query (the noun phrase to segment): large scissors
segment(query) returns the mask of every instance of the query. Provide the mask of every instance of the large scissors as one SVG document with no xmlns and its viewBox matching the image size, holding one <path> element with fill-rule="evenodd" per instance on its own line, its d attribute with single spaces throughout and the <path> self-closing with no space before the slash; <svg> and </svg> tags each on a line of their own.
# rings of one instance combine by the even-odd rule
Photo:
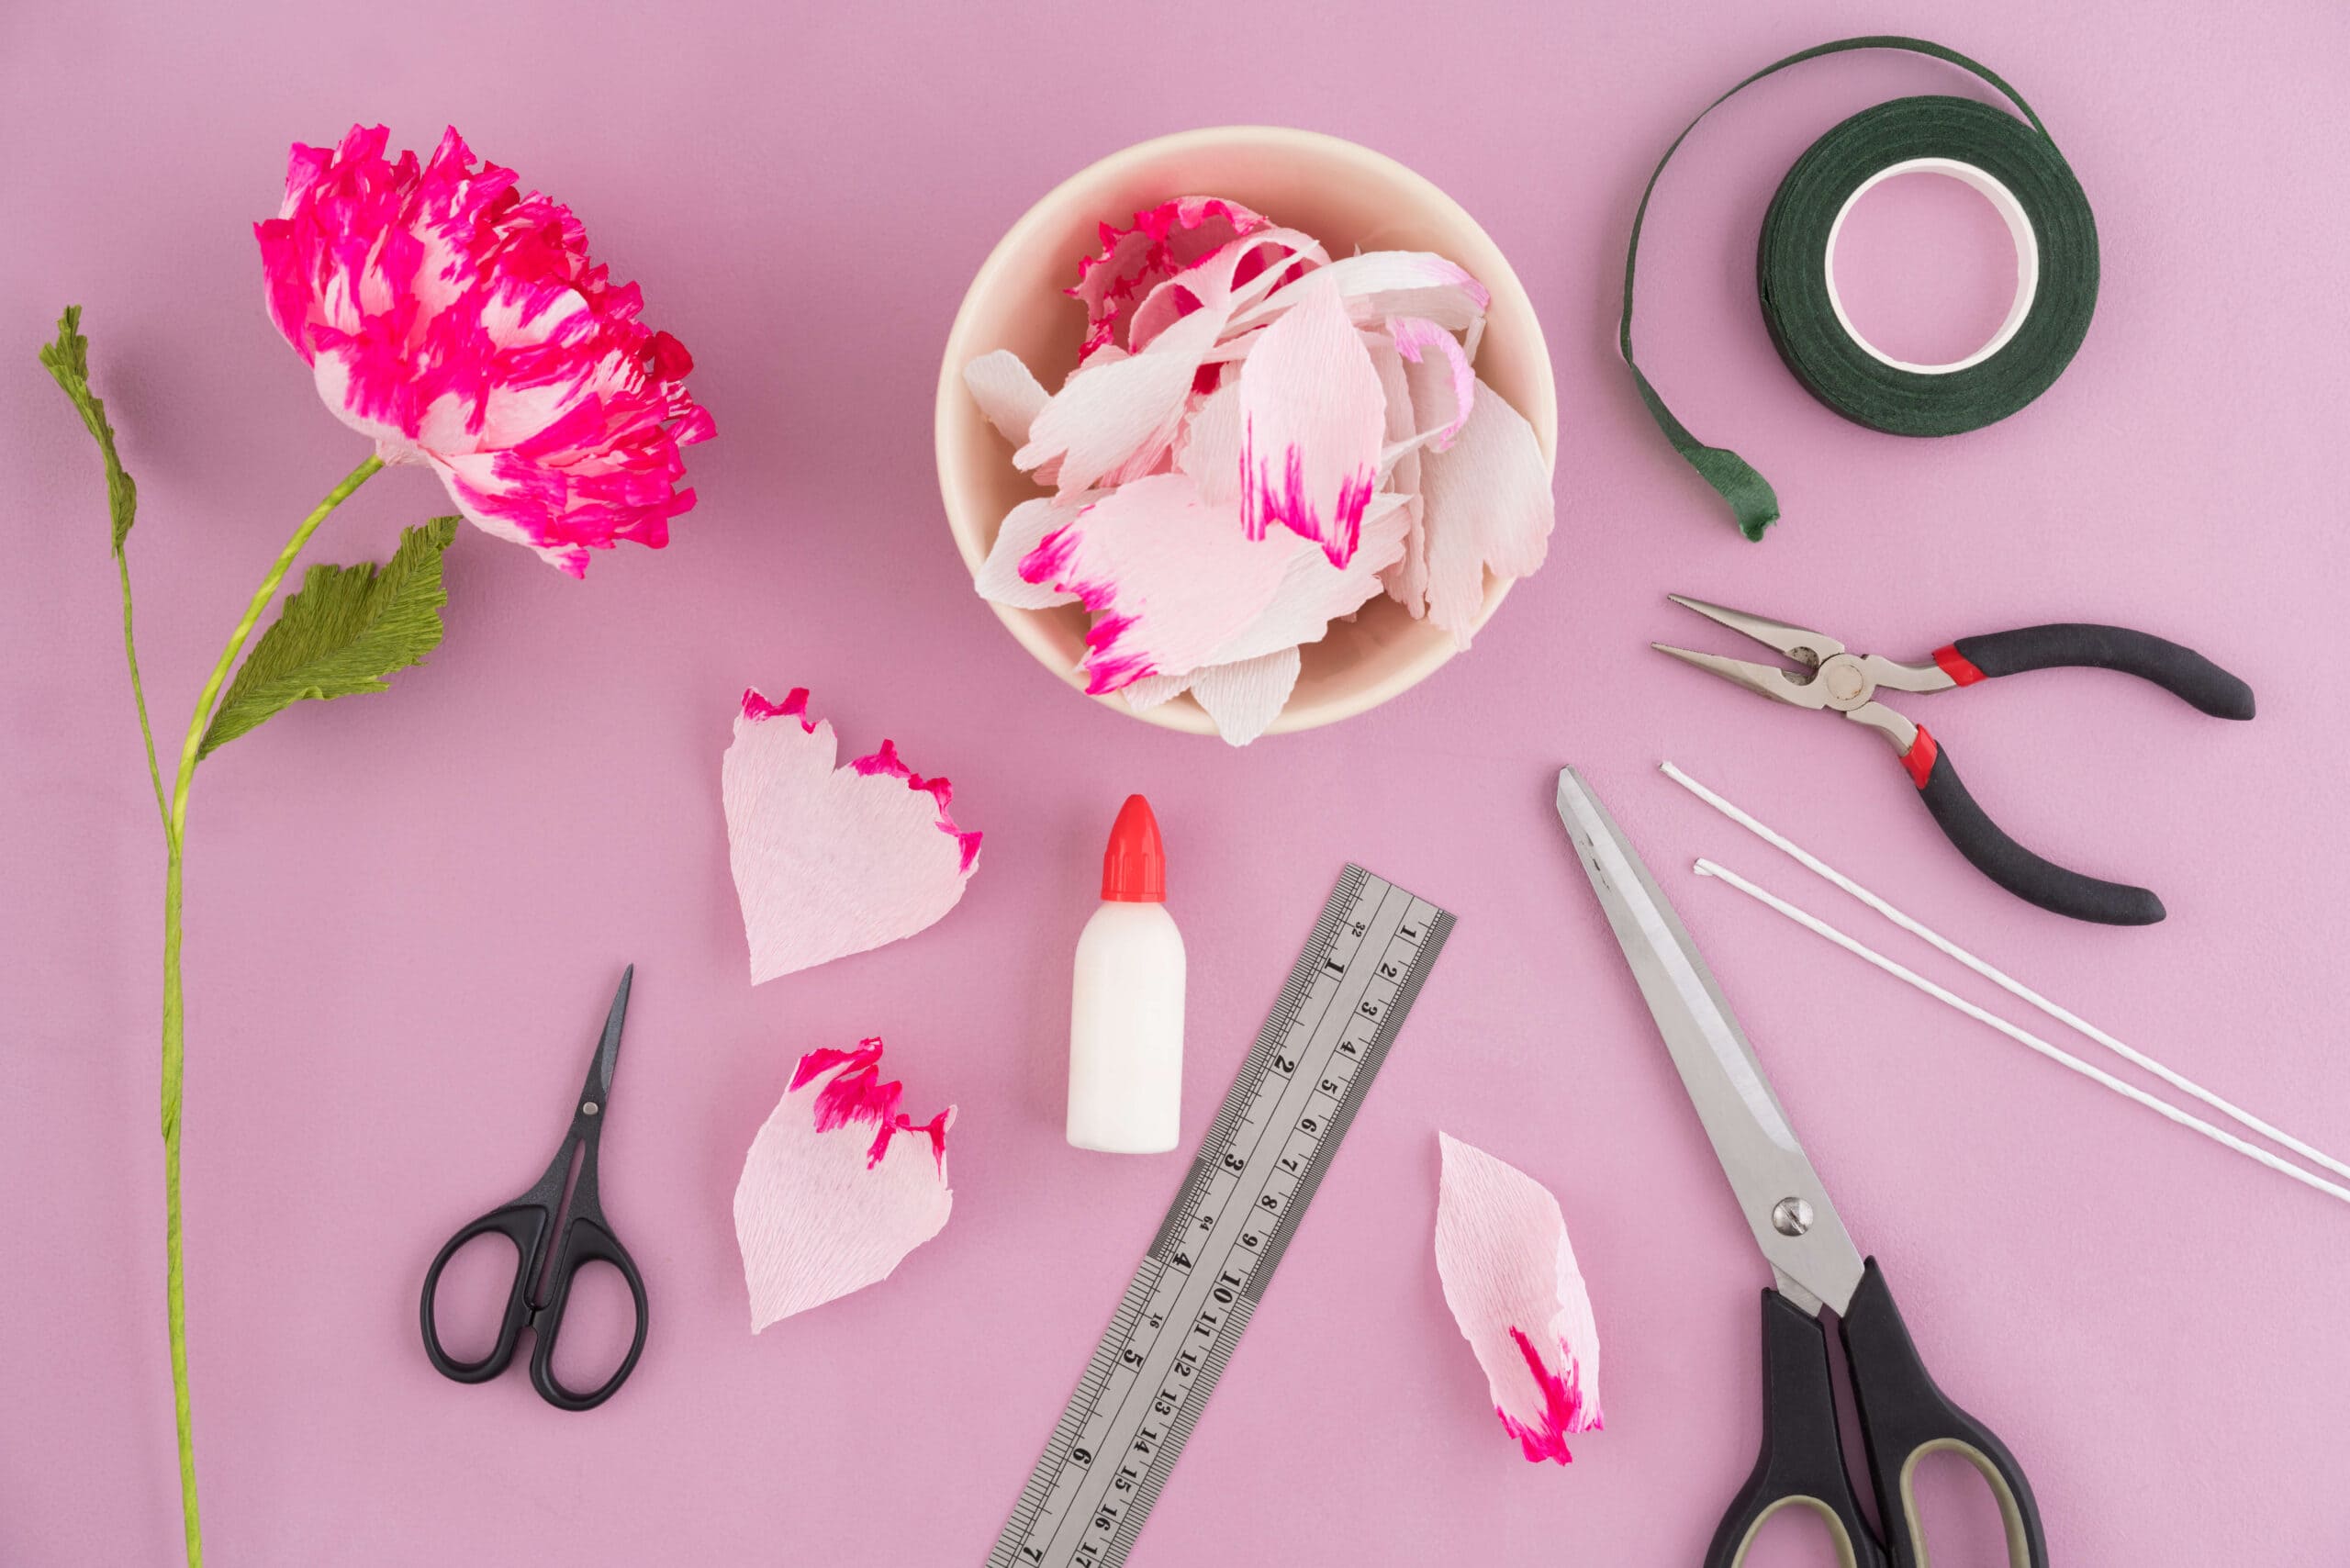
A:
<svg viewBox="0 0 2350 1568">
<path fill-rule="evenodd" d="M 1928 1553 L 1913 1492 L 1916 1466 L 1926 1454 L 1950 1450 L 1969 1461 L 1987 1482 L 2003 1518 L 2010 1568 L 2048 1568 L 2043 1532 L 2028 1480 L 1997 1435 L 1945 1397 L 1921 1362 L 1875 1260 L 1861 1257 L 1805 1154 L 1715 978 L 1653 878 L 1589 787 L 1571 767 L 1559 775 L 1556 807 L 1776 1283 L 1762 1293 L 1763 1428 L 1759 1460 L 1714 1534 L 1705 1568 L 1738 1568 L 1765 1521 L 1787 1506 L 1808 1506 L 1824 1518 L 1845 1568 L 1925 1568 Z M 1822 1309 L 1837 1313 L 1884 1540 L 1873 1533 L 1855 1503 L 1836 1418 Z"/>
<path fill-rule="evenodd" d="M 423 1341 L 433 1368 L 460 1383 L 484 1383 L 508 1370 L 525 1327 L 535 1336 L 529 1371 L 532 1383 L 544 1401 L 564 1410 L 585 1411 L 602 1404 L 626 1381 L 642 1353 L 647 1330 L 647 1297 L 636 1266 L 607 1225 L 598 1199 L 598 1156 L 632 980 L 633 965 L 624 970 L 565 1136 L 543 1176 L 527 1193 L 463 1226 L 445 1244 L 429 1269 L 420 1302 Z M 635 1322 L 632 1342 L 618 1368 L 601 1386 L 582 1394 L 561 1384 L 552 1361 L 574 1282 L 580 1269 L 598 1261 L 617 1268 L 632 1295 Z M 472 1361 L 459 1361 L 443 1350 L 436 1325 L 435 1295 L 443 1269 L 464 1245 L 491 1232 L 508 1238 L 516 1247 L 518 1264 L 495 1344 L 486 1356 Z"/>
</svg>

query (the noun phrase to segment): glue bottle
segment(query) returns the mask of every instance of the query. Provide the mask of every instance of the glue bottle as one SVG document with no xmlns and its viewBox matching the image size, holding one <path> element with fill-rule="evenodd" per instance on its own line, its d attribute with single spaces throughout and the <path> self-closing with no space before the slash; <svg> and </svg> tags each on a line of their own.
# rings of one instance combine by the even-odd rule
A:
<svg viewBox="0 0 2350 1568">
<path fill-rule="evenodd" d="M 1081 933 L 1075 954 L 1067 1124 L 1067 1141 L 1079 1148 L 1120 1154 L 1171 1151 L 1179 1143 L 1186 960 L 1181 935 L 1165 906 L 1165 857 L 1156 819 L 1145 796 L 1128 796 L 1113 825 L 1104 857 L 1101 904 Z"/>
</svg>

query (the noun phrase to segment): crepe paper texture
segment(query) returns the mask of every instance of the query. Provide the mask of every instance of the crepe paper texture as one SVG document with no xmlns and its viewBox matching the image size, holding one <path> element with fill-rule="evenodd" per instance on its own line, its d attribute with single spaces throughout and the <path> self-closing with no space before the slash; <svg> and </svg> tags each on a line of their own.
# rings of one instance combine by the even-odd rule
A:
<svg viewBox="0 0 2350 1568">
<path fill-rule="evenodd" d="M 234 625 L 198 694 L 167 784 L 136 654 L 129 542 L 139 495 L 91 376 L 79 306 L 67 308 L 39 357 L 96 443 L 106 479 L 110 541 L 120 588 L 122 643 L 165 855 L 160 1070 L 164 1170 L 165 1310 L 186 1562 L 196 1568 L 204 1557 L 189 1383 L 180 1185 L 185 1052 L 184 873 L 190 792 L 198 764 L 298 702 L 374 692 L 440 645 L 447 594 L 442 567 L 458 520 L 441 517 L 405 531 L 389 562 L 311 566 L 257 642 L 253 634 L 312 539 L 350 497 L 389 465 L 415 465 L 433 471 L 463 516 L 495 536 L 520 543 L 576 577 L 589 554 L 624 538 L 661 546 L 669 519 L 692 506 L 679 449 L 712 436 L 714 424 L 682 386 L 693 360 L 678 341 L 641 322 L 642 295 L 589 259 L 584 229 L 568 208 L 537 193 L 522 194 L 513 171 L 478 161 L 453 127 L 428 161 L 408 151 L 388 158 L 386 129 L 354 125 L 334 148 L 291 147 L 279 212 L 255 224 L 268 316 L 308 366 L 325 406 L 374 448 L 295 526 Z"/>
<path fill-rule="evenodd" d="M 914 773 L 887 738 L 875 752 L 836 767 L 837 742 L 830 722 L 808 717 L 809 690 L 800 687 L 775 704 L 753 689 L 744 691 L 721 771 L 730 862 L 743 912 L 754 984 L 915 935 L 954 908 L 976 866 L 982 834 L 960 829 L 950 813 L 951 782 Z"/>
<path fill-rule="evenodd" d="M 1565 1438 L 1604 1427 L 1598 1384 L 1600 1349 L 1592 1307 L 1555 1197 L 1530 1176 L 1472 1146 L 1439 1132 L 1441 1171 L 1435 1237 L 1436 1260 L 1445 1299 L 1488 1379 L 1488 1393 L 1503 1427 L 1530 1462 L 1571 1462 Z"/>
<path fill-rule="evenodd" d="M 1693 868 L 1697 876 L 1718 879 L 1917 990 L 2017 1041 L 2038 1054 L 2166 1118 L 2299 1182 L 2349 1204 L 2350 1189 L 2311 1173 L 2272 1153 L 2117 1078 L 1954 993 L 1865 946 L 1837 928 L 1709 859 L 1699 858 Z"/>
<path fill-rule="evenodd" d="M 1080 259 L 1072 296 L 1085 309 L 1080 364 L 1050 393 L 1009 351 L 982 353 L 963 368 L 973 400 L 1013 448 L 1013 463 L 1052 494 L 1022 502 L 1006 516 L 974 585 L 984 599 L 1024 610 L 1080 602 L 1093 621 L 1080 666 L 1090 693 L 1122 691 L 1141 710 L 1191 691 L 1231 745 L 1248 745 L 1271 725 L 1296 683 L 1300 649 L 1382 594 L 1468 645 L 1487 575 L 1526 577 L 1543 565 L 1554 520 L 1550 476 L 1530 425 L 1473 372 L 1489 292 L 1457 263 L 1426 252 L 1373 252 L 1333 258 L 1319 241 L 1228 199 L 1184 196 L 1102 228 L 1098 252 Z"/>
<path fill-rule="evenodd" d="M 800 1058 L 784 1094 L 751 1144 L 734 1195 L 733 1215 L 748 1289 L 753 1331 L 886 1279 L 909 1251 L 937 1235 L 949 1218 L 953 1196 L 946 1171 L 946 1137 L 957 1111 L 952 1105 L 919 1124 L 901 1108 L 902 1084 L 879 1078 L 884 1042 L 868 1036 L 852 1049 L 819 1048 Z"/>
<path fill-rule="evenodd" d="M 1727 817 L 1895 924 L 2031 1006 L 2252 1131 L 2337 1174 L 2350 1178 L 2350 1166 L 2241 1107 L 2133 1047 L 1984 960 L 1831 867 L 1666 760 L 1660 768 L 1670 778 Z"/>
</svg>

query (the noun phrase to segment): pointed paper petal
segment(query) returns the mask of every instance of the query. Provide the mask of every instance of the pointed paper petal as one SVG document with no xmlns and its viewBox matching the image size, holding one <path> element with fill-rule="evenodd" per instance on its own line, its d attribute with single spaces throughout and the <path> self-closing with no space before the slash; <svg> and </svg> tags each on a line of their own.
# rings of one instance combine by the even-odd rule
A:
<svg viewBox="0 0 2350 1568">
<path fill-rule="evenodd" d="M 1155 339 L 1147 351 L 1117 361 L 1082 366 L 1032 420 L 1028 442 L 1013 454 L 1016 466 L 1034 471 L 1058 462 L 1058 484 L 1063 495 L 1104 485 L 1113 486 L 1148 472 L 1163 461 L 1179 432 L 1203 353 L 1214 344 L 1224 322 L 1221 313 L 1205 309 L 1184 318 Z"/>
<path fill-rule="evenodd" d="M 1483 599 L 1485 571 L 1511 578 L 1528 576 L 1542 565 L 1555 516 L 1550 477 L 1531 426 L 1516 409 L 1480 379 L 1467 421 L 1449 451 L 1424 450 L 1421 455 L 1426 537 L 1428 618 L 1466 648 Z"/>
<path fill-rule="evenodd" d="M 1267 219 L 1240 204 L 1216 197 L 1186 196 L 1135 214 L 1132 225 L 1123 230 L 1102 224 L 1100 253 L 1080 260 L 1079 283 L 1068 292 L 1087 307 L 1089 330 L 1080 357 L 1087 358 L 1117 338 L 1119 318 L 1162 279 L 1192 265 L 1236 238 L 1264 227 Z"/>
<path fill-rule="evenodd" d="M 1035 610 L 1075 601 L 1076 595 L 1021 577 L 1019 566 L 1047 534 L 1074 521 L 1079 513 L 1107 492 L 1085 491 L 1070 498 L 1041 497 L 1022 502 L 1007 514 L 973 583 L 980 597 L 1013 608 Z"/>
<path fill-rule="evenodd" d="M 1231 746 L 1244 746 L 1259 737 L 1277 716 L 1295 686 L 1301 665 L 1299 649 L 1293 644 L 1255 658 L 1209 666 L 1197 672 L 1191 681 L 1192 693 L 1215 723 L 1220 736 Z"/>
<path fill-rule="evenodd" d="M 950 813 L 951 786 L 945 778 L 925 778 L 908 768 L 887 739 L 878 751 L 836 769 L 836 740 L 830 723 L 806 718 L 807 689 L 796 688 L 779 706 L 747 689 L 722 767 L 731 865 L 745 924 L 754 984 L 911 935 L 934 923 L 957 903 L 975 867 L 981 834 L 958 830 Z"/>
<path fill-rule="evenodd" d="M 1407 498 L 1383 492 L 1373 497 L 1365 515 L 1359 550 L 1345 566 L 1333 566 L 1318 544 L 1292 540 L 1281 582 L 1261 613 L 1214 652 L 1210 664 L 1224 664 L 1256 658 L 1286 646 L 1321 641 L 1331 621 L 1352 612 L 1380 591 L 1380 574 L 1400 559 L 1407 525 Z"/>
<path fill-rule="evenodd" d="M 1239 380 L 1242 429 L 1240 522 L 1250 539 L 1263 539 L 1275 522 L 1322 544 L 1333 565 L 1345 566 L 1356 550 L 1362 514 L 1374 487 L 1385 420 L 1385 399 L 1379 375 L 1336 293 L 1308 278 L 1300 302 L 1268 328 L 1243 363 Z"/>
<path fill-rule="evenodd" d="M 1586 1289 L 1577 1268 L 1558 1204 L 1548 1191 L 1522 1171 L 1440 1132 L 1441 1174 L 1434 1248 L 1445 1298 L 1488 1378 L 1488 1393 L 1505 1430 L 1519 1442 L 1527 1461 L 1570 1462 L 1566 1436 L 1602 1428 L 1598 1337 Z"/>
<path fill-rule="evenodd" d="M 985 418 L 1017 448 L 1026 443 L 1034 419 L 1049 400 L 1049 395 L 1016 354 L 999 349 L 971 361 L 964 369 L 964 382 Z"/>
<path fill-rule="evenodd" d="M 1113 691 L 1151 674 L 1183 674 L 1200 666 L 1219 644 L 1249 623 L 1271 600 L 1282 579 L 1289 551 L 1281 542 L 1248 540 L 1238 528 L 1233 509 L 1205 506 L 1189 476 L 1177 472 L 1130 481 L 1082 511 L 1074 522 L 1047 535 L 1021 565 L 1025 579 L 1076 595 L 1096 615 L 1082 662 L 1092 694 Z"/>
<path fill-rule="evenodd" d="M 785 1093 L 751 1144 L 734 1195 L 733 1215 L 748 1289 L 754 1331 L 887 1278 L 906 1254 L 941 1231 L 952 1209 L 945 1154 L 953 1105 L 920 1125 L 900 1109 L 901 1084 L 878 1078 L 884 1042 L 872 1036 L 852 1050 L 819 1049 L 801 1058 Z"/>
</svg>

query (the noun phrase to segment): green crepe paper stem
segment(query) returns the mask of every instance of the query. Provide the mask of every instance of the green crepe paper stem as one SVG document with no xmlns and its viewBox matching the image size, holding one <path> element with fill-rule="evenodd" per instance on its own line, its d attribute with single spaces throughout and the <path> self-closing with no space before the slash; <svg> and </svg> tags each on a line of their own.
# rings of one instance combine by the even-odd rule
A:
<svg viewBox="0 0 2350 1568">
<path fill-rule="evenodd" d="M 246 642 L 303 548 L 335 509 L 385 465 L 372 454 L 341 481 L 296 529 L 250 601 L 199 696 L 184 741 L 165 822 L 167 850 L 162 1034 L 162 1128 L 165 1148 L 168 1331 L 187 1562 L 190 1568 L 201 1568 L 203 1555 L 192 1434 L 186 1346 L 181 1207 L 181 1114 L 184 1080 L 185 1017 L 181 967 L 185 831 L 187 803 L 201 744 L 221 690 Z M 128 576 L 125 568 L 126 642 L 129 624 Z"/>
</svg>

